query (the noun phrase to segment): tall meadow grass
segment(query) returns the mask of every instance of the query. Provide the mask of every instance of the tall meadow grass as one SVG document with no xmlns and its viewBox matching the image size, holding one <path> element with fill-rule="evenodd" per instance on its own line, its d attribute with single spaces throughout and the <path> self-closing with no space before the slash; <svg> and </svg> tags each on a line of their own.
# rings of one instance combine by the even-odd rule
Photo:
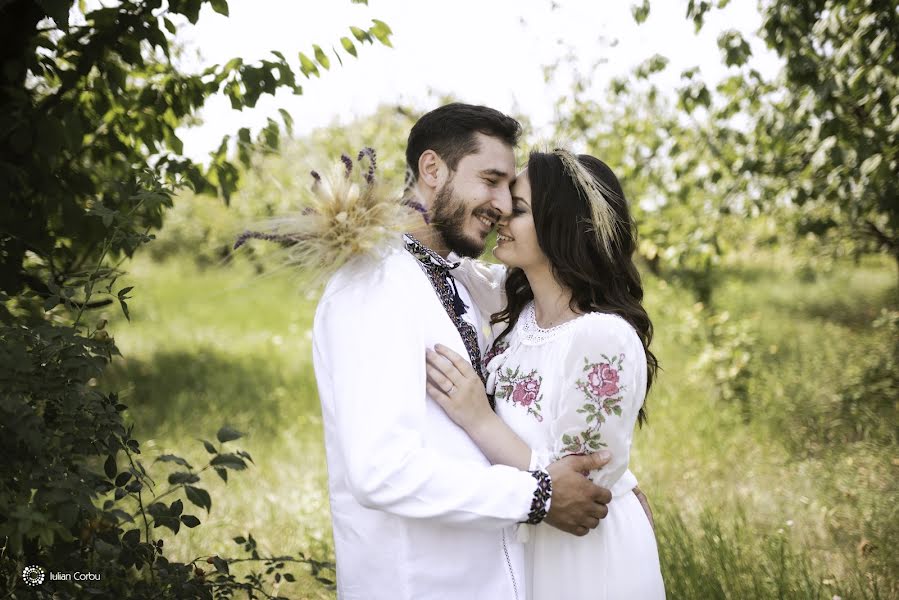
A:
<svg viewBox="0 0 899 600">
<path fill-rule="evenodd" d="M 899 598 L 897 491 L 896 406 L 862 390 L 877 405 L 847 412 L 847 386 L 864 384 L 864 375 L 877 352 L 889 352 L 893 341 L 872 325 L 883 307 L 895 307 L 895 274 L 886 263 L 841 264 L 814 280 L 802 279 L 792 267 L 763 260 L 726 269 L 712 306 L 697 306 L 688 292 L 655 279 L 647 280 L 647 303 L 656 328 L 655 350 L 664 368 L 648 401 L 650 424 L 636 435 L 632 467 L 657 512 L 657 533 L 669 597 L 702 600 L 721 598 Z M 111 327 L 124 356 L 100 385 L 120 389 L 146 454 L 204 455 L 198 438 L 209 438 L 224 422 L 248 434 L 242 442 L 256 463 L 247 471 L 210 484 L 213 509 L 204 525 L 178 536 L 169 552 L 186 559 L 201 555 L 234 553 L 233 537 L 252 532 L 263 551 L 273 554 L 302 552 L 324 559 L 333 559 L 320 414 L 310 359 L 310 331 L 317 293 L 288 271 L 261 274 L 240 261 L 200 269 L 190 258 L 177 255 L 160 262 L 140 261 L 130 265 L 129 285 L 135 285 L 131 324 L 110 313 Z M 698 358 L 709 349 L 708 314 L 723 314 L 746 335 L 734 347 L 748 355 L 739 368 L 748 383 L 735 402 Z M 298 571 L 298 583 L 282 583 L 277 593 L 296 598 L 331 598 L 334 593 Z M 728 356 L 715 358 L 727 373 Z"/>
</svg>

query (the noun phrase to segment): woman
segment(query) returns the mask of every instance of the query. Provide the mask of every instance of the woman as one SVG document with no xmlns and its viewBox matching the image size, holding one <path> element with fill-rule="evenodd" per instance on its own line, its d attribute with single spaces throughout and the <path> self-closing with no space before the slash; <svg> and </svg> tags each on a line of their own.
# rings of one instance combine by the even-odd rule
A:
<svg viewBox="0 0 899 600">
<path fill-rule="evenodd" d="M 505 284 L 507 306 L 492 321 L 509 323 L 486 355 L 487 390 L 466 359 L 440 345 L 428 353 L 428 392 L 494 462 L 531 470 L 543 468 L 563 455 L 608 449 L 613 460 L 589 478 L 613 492 L 608 516 L 594 529 L 577 538 L 545 524 L 520 526 L 520 538 L 527 541 L 528 597 L 535 600 L 597 598 L 622 599 L 664 598 L 664 590 L 652 526 L 632 490 L 637 483 L 627 469 L 634 425 L 645 420 L 643 402 L 656 370 L 656 359 L 648 349 L 653 327 L 641 303 L 644 290 L 632 259 L 636 233 L 620 184 L 608 166 L 598 159 L 557 149 L 551 153 L 533 153 L 512 189 L 513 214 L 499 225 L 495 256 L 509 268 Z M 493 394 L 497 412 L 492 412 L 484 394 Z"/>
</svg>

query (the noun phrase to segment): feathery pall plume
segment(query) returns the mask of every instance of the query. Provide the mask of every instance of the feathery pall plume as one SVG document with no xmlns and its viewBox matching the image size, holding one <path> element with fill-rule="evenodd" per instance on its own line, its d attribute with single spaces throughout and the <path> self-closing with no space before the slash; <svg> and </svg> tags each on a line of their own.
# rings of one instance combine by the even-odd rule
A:
<svg viewBox="0 0 899 600">
<path fill-rule="evenodd" d="M 352 158 L 344 154 L 339 165 L 325 175 L 312 170 L 313 183 L 309 191 L 299 199 L 300 209 L 297 213 L 274 218 L 264 223 L 259 231 L 245 231 L 236 241 L 235 250 L 252 238 L 282 243 L 287 249 L 287 263 L 310 275 L 320 283 L 354 257 L 369 254 L 375 254 L 392 245 L 401 243 L 401 234 L 421 225 L 421 215 L 412 208 L 400 201 L 401 196 L 375 177 L 377 163 L 374 148 L 364 148 L 358 155 L 359 168 L 354 170 Z M 361 163 L 367 159 L 369 164 L 366 170 Z"/>
</svg>

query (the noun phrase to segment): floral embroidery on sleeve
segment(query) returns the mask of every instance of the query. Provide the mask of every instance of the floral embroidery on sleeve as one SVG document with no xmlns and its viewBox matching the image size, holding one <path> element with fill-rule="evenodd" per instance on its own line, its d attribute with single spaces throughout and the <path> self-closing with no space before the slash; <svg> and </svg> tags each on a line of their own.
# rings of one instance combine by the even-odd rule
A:
<svg viewBox="0 0 899 600">
<path fill-rule="evenodd" d="M 535 369 L 525 374 L 520 373 L 518 366 L 514 370 L 508 367 L 498 373 L 495 396 L 496 400 L 504 400 L 524 407 L 528 413 L 534 416 L 539 423 L 543 421 L 540 403 L 542 396 L 540 389 L 542 382 L 542 376 L 538 375 Z"/>
<path fill-rule="evenodd" d="M 583 370 L 587 378 L 579 378 L 574 385 L 584 394 L 586 402 L 575 412 L 585 415 L 585 427 L 581 432 L 573 434 L 566 433 L 562 437 L 562 454 L 593 452 L 607 445 L 601 440 L 600 426 L 606 421 L 606 417 L 611 415 L 622 416 L 621 404 L 624 387 L 619 384 L 620 374 L 625 357 L 623 353 L 612 357 L 601 355 L 604 362 L 592 363 L 585 357 Z"/>
</svg>

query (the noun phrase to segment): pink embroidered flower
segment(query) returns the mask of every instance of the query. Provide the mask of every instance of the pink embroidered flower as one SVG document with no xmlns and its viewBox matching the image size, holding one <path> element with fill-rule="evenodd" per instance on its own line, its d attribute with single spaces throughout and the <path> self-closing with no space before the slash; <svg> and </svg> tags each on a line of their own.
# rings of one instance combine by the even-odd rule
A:
<svg viewBox="0 0 899 600">
<path fill-rule="evenodd" d="M 601 363 L 594 366 L 588 375 L 588 380 L 591 391 L 596 397 L 611 396 L 619 392 L 618 382 L 620 377 L 617 370 L 607 363 Z"/>
<path fill-rule="evenodd" d="M 524 406 L 529 406 L 538 398 L 540 383 L 536 380 L 529 378 L 520 381 L 516 383 L 512 396 L 513 402 Z"/>
</svg>

